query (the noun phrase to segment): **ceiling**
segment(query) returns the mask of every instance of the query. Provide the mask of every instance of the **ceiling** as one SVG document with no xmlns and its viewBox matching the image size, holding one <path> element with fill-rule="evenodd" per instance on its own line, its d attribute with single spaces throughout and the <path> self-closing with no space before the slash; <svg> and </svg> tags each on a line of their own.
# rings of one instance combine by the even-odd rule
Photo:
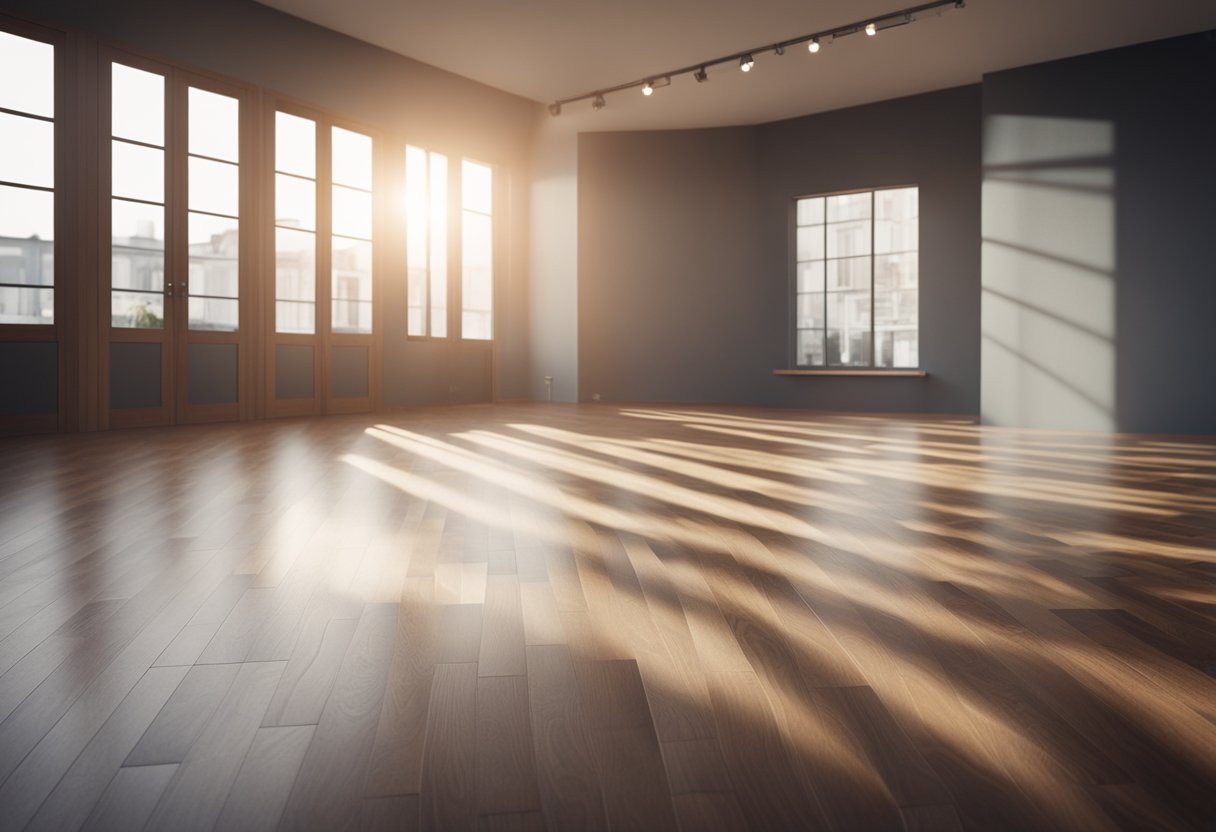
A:
<svg viewBox="0 0 1216 832">
<path fill-rule="evenodd" d="M 649 76 L 707 59 L 897 11 L 914 0 L 490 0 L 258 0 L 265 5 L 480 82 L 542 103 Z M 815 56 L 799 46 L 781 56 L 757 54 L 755 69 L 746 75 L 733 66 L 711 68 L 709 83 L 698 84 L 689 76 L 678 77 L 648 99 L 635 89 L 608 95 L 606 108 L 595 113 L 588 102 L 568 105 L 559 119 L 578 130 L 663 129 L 758 123 L 976 82 L 988 72 L 1216 27 L 1216 1 L 1196 0 L 968 0 L 965 8 L 927 13 L 914 24 L 881 32 L 876 37 L 852 36 L 827 45 Z"/>
</svg>

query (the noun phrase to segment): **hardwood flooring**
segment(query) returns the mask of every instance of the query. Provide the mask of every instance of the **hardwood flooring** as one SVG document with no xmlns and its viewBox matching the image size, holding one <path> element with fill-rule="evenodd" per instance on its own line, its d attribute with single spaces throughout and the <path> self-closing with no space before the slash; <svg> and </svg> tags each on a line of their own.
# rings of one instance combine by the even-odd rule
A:
<svg viewBox="0 0 1216 832">
<path fill-rule="evenodd" d="M 355 417 L 132 431 L 0 441 L 0 829 L 853 830 L 1216 829 L 1216 440 L 998 430 L 946 418 L 887 418 L 719 407 L 532 405 L 437 408 Z"/>
</svg>

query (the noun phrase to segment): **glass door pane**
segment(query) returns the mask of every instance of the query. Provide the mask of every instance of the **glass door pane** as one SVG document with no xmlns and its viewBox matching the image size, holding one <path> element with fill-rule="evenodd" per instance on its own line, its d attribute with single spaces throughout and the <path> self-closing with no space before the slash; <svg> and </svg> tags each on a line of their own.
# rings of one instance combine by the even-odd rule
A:
<svg viewBox="0 0 1216 832">
<path fill-rule="evenodd" d="M 111 69 L 111 323 L 114 328 L 163 329 L 165 325 L 165 77 L 113 61 Z"/>
<path fill-rule="evenodd" d="M 284 112 L 275 112 L 275 191 L 274 220 L 276 228 L 276 278 L 275 331 L 279 333 L 314 334 L 316 330 L 316 165 L 316 122 Z"/>
<path fill-rule="evenodd" d="M 44 42 L 0 31 L 0 106 L 9 112 L 0 112 L 0 324 L 54 324 L 54 249 L 55 227 L 54 160 L 55 136 L 54 109 L 54 46 Z"/>
<path fill-rule="evenodd" d="M 239 292 L 240 274 L 239 251 L 240 224 L 239 161 L 239 100 L 190 86 L 187 99 L 188 147 L 187 181 L 188 223 L 188 326 L 191 330 L 236 331 L 239 327 Z"/>
</svg>

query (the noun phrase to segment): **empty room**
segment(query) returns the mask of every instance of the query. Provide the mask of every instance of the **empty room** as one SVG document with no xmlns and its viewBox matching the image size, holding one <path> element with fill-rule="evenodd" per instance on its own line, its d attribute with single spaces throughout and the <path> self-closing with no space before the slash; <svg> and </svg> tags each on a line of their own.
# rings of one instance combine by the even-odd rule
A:
<svg viewBox="0 0 1216 832">
<path fill-rule="evenodd" d="M 0 0 L 0 830 L 367 830 L 573 831 L 1216 830 L 1216 5 L 1209 0 L 881 0 L 592 2 L 454 0 Z"/>
</svg>

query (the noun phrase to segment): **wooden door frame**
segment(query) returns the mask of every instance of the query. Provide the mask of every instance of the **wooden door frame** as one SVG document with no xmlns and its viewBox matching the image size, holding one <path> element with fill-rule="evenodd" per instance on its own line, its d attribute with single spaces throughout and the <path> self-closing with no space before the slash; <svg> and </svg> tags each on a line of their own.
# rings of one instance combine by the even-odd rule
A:
<svg viewBox="0 0 1216 832">
<path fill-rule="evenodd" d="M 15 36 L 48 44 L 53 47 L 53 166 L 53 300 L 54 316 L 52 324 L 0 324 L 0 343 L 54 343 L 56 347 L 56 408 L 50 411 L 0 415 L 0 435 L 75 431 L 78 427 L 78 369 L 80 308 L 77 301 L 79 236 L 77 232 L 78 214 L 73 210 L 76 204 L 68 195 L 76 192 L 79 179 L 77 159 L 79 117 L 73 80 L 77 72 L 75 43 L 69 32 L 0 13 L 0 30 Z"/>
<path fill-rule="evenodd" d="M 176 298 L 180 301 L 175 311 L 175 422 L 180 423 L 234 421 L 250 418 L 255 410 L 253 401 L 257 361 L 252 334 L 257 325 L 255 308 L 258 236 L 254 231 L 258 200 L 256 184 L 257 131 L 255 113 L 256 98 L 254 86 L 178 68 L 174 73 L 172 95 L 178 103 L 173 117 L 177 151 L 171 161 L 178 183 L 173 211 L 182 230 L 173 244 L 172 266 Z M 238 103 L 238 220 L 240 228 L 238 242 L 238 328 L 235 332 L 202 330 L 192 331 L 189 327 L 189 201 L 188 91 L 192 87 L 236 99 Z M 237 349 L 237 402 L 224 404 L 194 405 L 189 403 L 189 346 L 193 343 L 234 344 Z"/>
<path fill-rule="evenodd" d="M 175 312 L 176 308 L 170 265 L 177 235 L 173 208 L 179 188 L 174 176 L 173 162 L 176 146 L 174 131 L 176 102 L 172 89 L 175 69 L 172 65 L 109 45 L 99 45 L 97 57 L 98 109 L 98 305 L 99 424 L 102 429 L 166 425 L 174 423 Z M 110 65 L 115 62 L 161 75 L 165 78 L 164 173 L 164 285 L 162 293 L 164 308 L 163 326 L 159 329 L 113 328 L 111 324 L 112 282 L 112 167 L 110 158 L 112 142 L 112 89 Z M 157 407 L 114 410 L 110 403 L 111 349 L 113 343 L 159 343 L 161 347 L 161 404 Z"/>
<path fill-rule="evenodd" d="M 266 230 L 261 239 L 264 250 L 261 260 L 266 278 L 262 283 L 264 348 L 262 362 L 265 373 L 261 386 L 262 404 L 260 415 L 277 417 L 369 412 L 380 408 L 382 401 L 384 278 L 385 267 L 383 245 L 387 194 L 380 177 L 385 141 L 382 132 L 368 125 L 336 115 L 291 98 L 268 93 L 263 96 L 261 122 L 264 137 L 261 157 L 266 174 L 262 190 L 266 203 L 260 213 Z M 276 332 L 276 308 L 275 175 L 275 114 L 279 111 L 313 121 L 316 131 L 315 325 L 313 334 L 281 333 Z M 333 333 L 332 325 L 333 270 L 332 265 L 332 129 L 336 127 L 367 135 L 372 139 L 373 258 L 372 263 L 372 333 Z M 278 345 L 311 345 L 314 351 L 312 399 L 276 399 L 276 354 Z M 368 355 L 368 396 L 339 399 L 332 396 L 332 349 L 345 346 L 366 347 Z"/>
</svg>

